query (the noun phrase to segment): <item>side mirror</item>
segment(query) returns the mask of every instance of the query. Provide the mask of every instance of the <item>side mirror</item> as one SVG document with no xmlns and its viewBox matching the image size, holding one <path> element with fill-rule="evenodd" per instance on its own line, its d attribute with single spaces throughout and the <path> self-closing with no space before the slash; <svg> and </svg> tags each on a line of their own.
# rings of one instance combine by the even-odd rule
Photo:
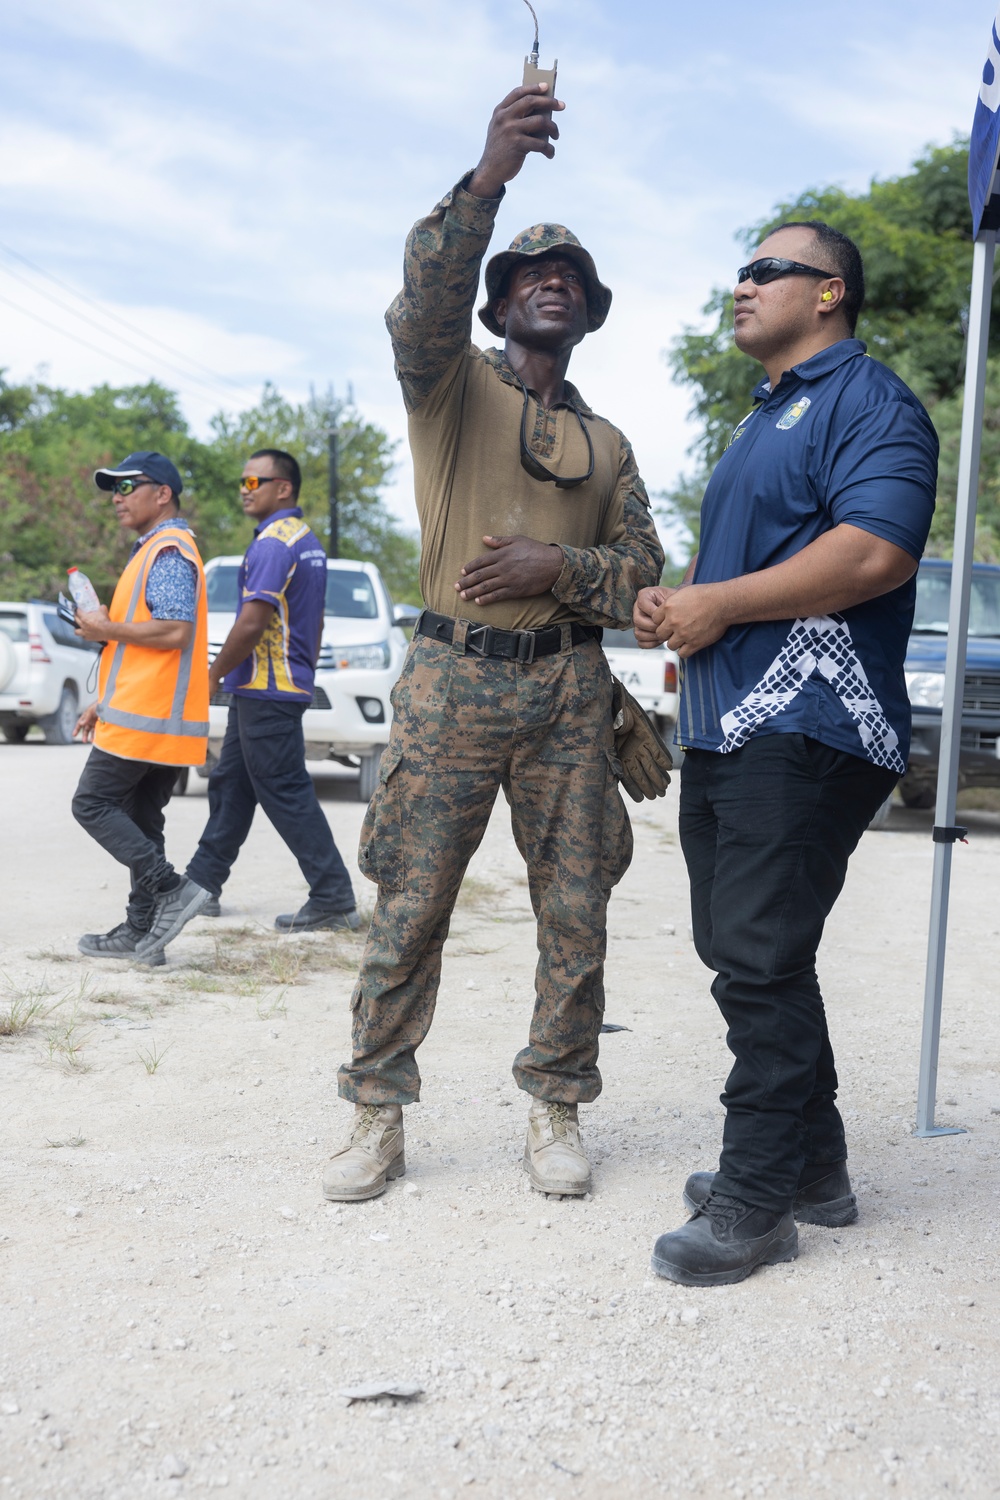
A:
<svg viewBox="0 0 1000 1500">
<path fill-rule="evenodd" d="M 394 604 L 393 615 L 393 621 L 395 625 L 404 626 L 414 626 L 422 611 L 420 608 L 408 603 Z"/>
</svg>

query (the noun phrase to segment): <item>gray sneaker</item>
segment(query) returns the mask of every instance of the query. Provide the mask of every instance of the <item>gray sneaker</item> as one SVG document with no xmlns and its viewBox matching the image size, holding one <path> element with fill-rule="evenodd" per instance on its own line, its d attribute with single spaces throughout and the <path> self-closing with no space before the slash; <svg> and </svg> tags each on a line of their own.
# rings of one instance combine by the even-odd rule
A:
<svg viewBox="0 0 1000 1500">
<path fill-rule="evenodd" d="M 210 918 L 217 918 L 221 917 L 221 906 L 219 897 L 209 895 L 208 899 L 200 910 L 199 915 Z"/>
<path fill-rule="evenodd" d="M 138 954 L 137 949 L 147 935 L 134 928 L 126 921 L 104 934 L 85 934 L 78 942 L 79 951 L 88 956 L 141 962 L 149 966 L 158 966 L 166 963 L 162 949 L 156 950 L 145 958 Z"/>
<path fill-rule="evenodd" d="M 188 921 L 198 914 L 210 896 L 209 892 L 185 876 L 176 889 L 160 896 L 157 900 L 150 929 L 142 938 L 136 949 L 137 955 L 141 958 L 163 948 L 178 935 Z"/>
</svg>

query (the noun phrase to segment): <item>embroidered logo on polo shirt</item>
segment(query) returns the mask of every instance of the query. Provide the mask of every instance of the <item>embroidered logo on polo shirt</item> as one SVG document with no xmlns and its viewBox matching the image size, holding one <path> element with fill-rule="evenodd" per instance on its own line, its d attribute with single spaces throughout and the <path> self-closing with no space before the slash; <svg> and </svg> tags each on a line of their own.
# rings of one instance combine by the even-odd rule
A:
<svg viewBox="0 0 1000 1500">
<path fill-rule="evenodd" d="M 788 430 L 796 424 L 811 406 L 811 400 L 807 397 L 802 397 L 788 407 L 776 424 L 778 430 Z"/>
</svg>

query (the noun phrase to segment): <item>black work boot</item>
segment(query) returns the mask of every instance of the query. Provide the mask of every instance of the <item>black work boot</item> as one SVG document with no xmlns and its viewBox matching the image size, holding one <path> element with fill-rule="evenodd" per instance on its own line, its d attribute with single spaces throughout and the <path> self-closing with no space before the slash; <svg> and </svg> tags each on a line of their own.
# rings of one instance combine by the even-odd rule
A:
<svg viewBox="0 0 1000 1500">
<path fill-rule="evenodd" d="M 792 1211 L 795 1221 L 829 1227 L 842 1227 L 854 1223 L 858 1216 L 856 1197 L 852 1190 L 846 1161 L 832 1164 L 806 1164 L 801 1173 Z M 683 1190 L 683 1202 L 692 1213 L 700 1208 L 711 1191 L 715 1172 L 697 1172 L 690 1175 Z"/>
<path fill-rule="evenodd" d="M 137 955 L 137 949 L 146 937 L 145 933 L 139 931 L 126 921 L 104 934 L 86 934 L 78 940 L 78 951 L 88 956 L 142 962 L 149 966 L 160 966 L 166 962 L 162 949 L 153 956 L 142 958 Z"/>
<path fill-rule="evenodd" d="M 274 926 L 280 931 L 292 932 L 342 928 L 354 931 L 360 927 L 360 918 L 355 908 L 347 910 L 333 910 L 310 898 L 306 902 L 296 913 L 282 914 L 276 917 Z"/>
<path fill-rule="evenodd" d="M 791 1210 L 781 1214 L 762 1209 L 727 1195 L 710 1192 L 688 1223 L 679 1230 L 659 1236 L 654 1247 L 651 1264 L 657 1275 L 690 1286 L 715 1286 L 741 1282 L 757 1267 L 795 1259 L 798 1249 L 797 1231 Z"/>
</svg>

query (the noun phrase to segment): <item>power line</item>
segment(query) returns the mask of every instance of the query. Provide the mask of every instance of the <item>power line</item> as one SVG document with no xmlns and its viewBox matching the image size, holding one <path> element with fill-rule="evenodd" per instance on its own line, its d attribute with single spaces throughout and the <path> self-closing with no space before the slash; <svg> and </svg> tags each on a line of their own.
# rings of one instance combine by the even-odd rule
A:
<svg viewBox="0 0 1000 1500">
<path fill-rule="evenodd" d="M 100 348 L 7 298 L 0 294 L 0 302 L 27 317 L 94 352 L 105 358 L 109 358 L 131 369 L 149 381 L 150 377 L 149 368 L 140 368 L 130 361 Z"/>
<path fill-rule="evenodd" d="M 151 356 L 148 350 L 104 327 L 94 319 L 74 308 L 51 293 L 34 285 L 25 277 L 8 266 L 2 268 L 6 274 L 74 317 L 94 328 L 104 336 L 110 337 L 145 358 L 154 358 L 185 380 L 194 382 L 218 399 L 220 387 L 212 387 L 200 377 L 168 361 L 164 361 L 161 356 Z M 230 399 L 228 391 L 224 399 Z"/>
<path fill-rule="evenodd" d="M 103 316 L 112 320 L 151 343 L 178 357 L 219 381 L 241 391 L 247 389 L 244 384 L 221 374 L 199 361 L 140 329 L 93 298 L 89 296 L 11 247 L 0 242 L 0 251 L 20 261 L 34 271 L 69 292 L 73 296 L 101 312 Z"/>
</svg>

